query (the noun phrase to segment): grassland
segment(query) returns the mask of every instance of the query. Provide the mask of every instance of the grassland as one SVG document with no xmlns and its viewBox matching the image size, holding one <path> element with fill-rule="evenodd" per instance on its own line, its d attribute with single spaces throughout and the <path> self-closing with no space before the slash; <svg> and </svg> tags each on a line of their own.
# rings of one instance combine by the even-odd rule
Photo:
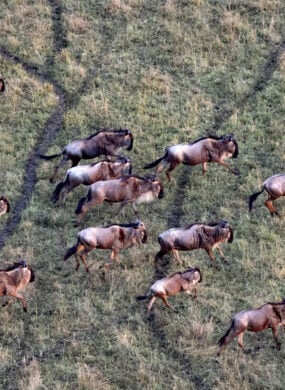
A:
<svg viewBox="0 0 285 390">
<path fill-rule="evenodd" d="M 233 341 L 222 356 L 217 356 L 217 341 L 224 334 L 232 313 L 270 301 L 278 301 L 285 296 L 284 287 L 285 268 L 284 219 L 272 219 L 263 204 L 264 195 L 259 198 L 251 215 L 247 211 L 247 199 L 268 176 L 284 171 L 285 59 L 285 3 L 281 0 L 202 0 L 182 1 L 104 0 L 96 1 L 12 0 L 3 2 L 0 18 L 0 72 L 6 80 L 6 92 L 1 95 L 0 148 L 0 189 L 11 201 L 11 214 L 0 219 L 0 260 L 3 267 L 21 255 L 34 266 L 37 279 L 27 290 L 28 314 L 23 313 L 19 302 L 0 311 L 0 389 L 180 389 L 284 389 L 284 347 L 277 353 L 270 331 L 245 336 L 247 353 L 243 354 Z M 127 127 L 133 131 L 135 137 L 134 150 L 129 153 L 136 173 L 143 174 L 142 165 L 162 155 L 165 147 L 197 138 L 203 135 L 233 133 L 238 141 L 240 152 L 238 160 L 230 161 L 242 171 L 239 177 L 230 174 L 221 166 L 211 165 L 204 179 L 201 167 L 180 167 L 174 172 L 175 182 L 170 186 L 162 174 L 166 197 L 154 203 L 140 206 L 138 215 L 146 224 L 149 234 L 148 244 L 121 252 L 122 268 L 116 267 L 100 277 L 98 268 L 108 254 L 98 250 L 90 254 L 91 273 L 87 276 L 83 267 L 76 273 L 73 259 L 64 264 L 62 257 L 67 247 L 73 245 L 78 228 L 72 226 L 77 199 L 85 193 L 85 188 L 77 188 L 68 198 L 65 206 L 54 206 L 50 199 L 54 187 L 48 180 L 55 162 L 43 162 L 36 157 L 37 153 L 56 153 L 71 140 L 89 135 L 98 128 Z M 169 227 L 226 218 L 235 227 L 235 241 L 223 248 L 231 266 L 224 265 L 217 256 L 221 271 L 216 271 L 203 251 L 183 253 L 184 266 L 200 266 L 204 276 L 197 302 L 182 294 L 171 299 L 178 313 L 168 311 L 157 302 L 151 320 L 147 320 L 146 306 L 135 301 L 135 296 L 145 292 L 156 277 L 153 263 L 159 233 Z M 135 217 L 130 208 L 114 219 L 115 206 L 105 204 L 87 214 L 83 226 L 132 221 Z M 164 268 L 165 274 L 181 269 L 169 256 Z M 280 199 L 278 205 L 280 212 L 285 214 L 284 200 Z"/>
</svg>

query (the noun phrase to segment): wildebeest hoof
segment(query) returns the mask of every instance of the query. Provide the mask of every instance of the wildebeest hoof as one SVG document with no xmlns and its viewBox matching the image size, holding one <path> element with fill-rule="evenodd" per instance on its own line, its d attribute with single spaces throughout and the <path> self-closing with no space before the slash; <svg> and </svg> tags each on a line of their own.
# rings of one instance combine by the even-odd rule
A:
<svg viewBox="0 0 285 390">
<path fill-rule="evenodd" d="M 27 312 L 27 308 L 25 306 L 23 309 L 24 312 Z"/>
<path fill-rule="evenodd" d="M 235 169 L 234 174 L 238 176 L 242 175 L 241 174 L 239 169 Z"/>
</svg>

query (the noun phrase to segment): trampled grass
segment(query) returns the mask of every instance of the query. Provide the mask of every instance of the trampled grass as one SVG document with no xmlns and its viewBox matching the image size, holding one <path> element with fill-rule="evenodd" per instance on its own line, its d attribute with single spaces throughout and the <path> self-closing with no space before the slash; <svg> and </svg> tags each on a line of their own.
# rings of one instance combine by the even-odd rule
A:
<svg viewBox="0 0 285 390">
<path fill-rule="evenodd" d="M 284 170 L 284 66 L 285 6 L 281 0 L 243 1 L 174 1 L 111 0 L 97 1 L 5 1 L 0 17 L 0 71 L 6 82 L 6 92 L 0 96 L 2 111 L 0 125 L 1 192 L 9 198 L 12 208 L 10 216 L 2 216 L 0 221 L 1 267 L 16 260 L 20 254 L 35 268 L 37 280 L 27 288 L 28 314 L 23 313 L 19 302 L 1 310 L 0 387 L 4 389 L 144 389 L 280 389 L 284 387 L 284 347 L 277 353 L 270 331 L 245 335 L 246 355 L 233 340 L 221 356 L 217 356 L 217 342 L 227 329 L 231 316 L 240 310 L 283 299 L 285 269 L 283 235 L 285 220 L 271 217 L 263 205 L 265 194 L 257 198 L 251 215 L 247 210 L 248 196 L 259 188 L 266 178 Z M 81 227 L 73 227 L 75 204 L 86 191 L 85 187 L 78 188 L 68 195 L 65 206 L 54 206 L 50 198 L 55 185 L 48 180 L 58 160 L 44 161 L 35 158 L 39 149 L 48 154 L 57 153 L 69 142 L 108 127 L 128 127 L 134 132 L 134 148 L 130 153 L 135 173 L 144 174 L 143 165 L 161 156 L 167 146 L 188 141 L 210 133 L 220 135 L 233 132 L 239 144 L 239 158 L 228 163 L 239 168 L 241 175 L 237 177 L 228 173 L 224 167 L 210 164 L 205 178 L 200 167 L 179 166 L 173 173 L 174 181 L 169 185 L 163 172 L 161 177 L 165 187 L 165 197 L 161 200 L 139 206 L 139 216 L 148 227 L 148 244 L 122 251 L 120 255 L 121 264 L 102 275 L 98 268 L 108 257 L 107 251 L 94 250 L 88 258 L 91 269 L 87 276 L 82 265 L 76 274 L 74 259 L 61 261 L 67 248 L 75 244 L 77 231 L 87 227 L 136 219 L 131 207 L 115 218 L 116 205 L 103 204 L 88 212 Z M 224 252 L 230 263 L 226 266 L 216 253 L 220 272 L 213 268 L 206 253 L 202 250 L 180 253 L 185 266 L 200 266 L 204 278 L 195 301 L 182 294 L 169 299 L 179 312 L 174 314 L 156 301 L 151 319 L 147 319 L 146 302 L 136 302 L 135 297 L 147 292 L 156 277 L 153 260 L 158 249 L 157 235 L 165 229 L 198 221 L 204 222 L 225 219 L 235 227 L 234 243 L 224 245 Z M 167 256 L 163 271 L 168 274 L 182 268 Z M 285 215 L 284 198 L 277 201 L 278 210 Z M 61 169 L 58 180 L 63 177 L 66 169 Z"/>
</svg>

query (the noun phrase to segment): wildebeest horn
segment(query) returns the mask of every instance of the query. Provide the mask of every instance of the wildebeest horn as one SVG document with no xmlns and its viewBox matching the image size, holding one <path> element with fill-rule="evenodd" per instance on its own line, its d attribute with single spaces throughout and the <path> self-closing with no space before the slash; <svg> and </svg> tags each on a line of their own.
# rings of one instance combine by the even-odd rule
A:
<svg viewBox="0 0 285 390">
<path fill-rule="evenodd" d="M 26 268 L 24 267 L 27 267 L 27 265 L 25 261 L 24 260 L 20 260 L 22 261 L 19 261 L 19 263 L 22 267 Z"/>
<path fill-rule="evenodd" d="M 133 223 L 136 228 L 140 226 L 142 224 L 141 220 L 137 219 L 133 222 L 135 223 Z"/>
</svg>

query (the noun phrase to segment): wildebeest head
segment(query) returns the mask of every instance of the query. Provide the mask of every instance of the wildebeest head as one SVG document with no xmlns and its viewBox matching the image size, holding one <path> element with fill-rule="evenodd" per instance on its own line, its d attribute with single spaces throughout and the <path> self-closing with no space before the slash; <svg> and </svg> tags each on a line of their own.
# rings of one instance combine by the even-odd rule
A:
<svg viewBox="0 0 285 390">
<path fill-rule="evenodd" d="M 3 79 L 0 75 L 0 92 L 4 92 L 5 90 L 5 84 Z"/>
<path fill-rule="evenodd" d="M 183 277 L 187 279 L 188 278 L 184 276 L 186 276 L 185 274 L 190 272 L 190 273 L 194 274 L 192 273 L 198 272 L 199 274 L 199 278 L 198 283 L 202 282 L 202 275 L 201 271 L 199 267 L 194 267 L 196 268 L 190 268 L 185 271 L 182 273 Z"/>
<path fill-rule="evenodd" d="M 120 164 L 124 167 L 123 174 L 124 175 L 131 175 L 132 173 L 132 167 L 131 160 L 127 158 L 123 157 L 122 157 L 116 162 Z"/>
<path fill-rule="evenodd" d="M 10 211 L 10 205 L 6 197 L 5 196 L 1 196 L 0 199 L 0 215 L 7 213 Z"/>
<path fill-rule="evenodd" d="M 231 243 L 233 242 L 234 238 L 234 233 L 233 229 L 229 223 L 227 221 L 223 220 L 224 221 L 220 221 L 218 225 L 224 229 L 228 229 L 229 231 L 229 235 L 228 242 Z"/>
<path fill-rule="evenodd" d="M 146 176 L 146 180 L 151 183 L 154 190 L 154 192 L 157 192 L 158 190 L 158 198 L 160 199 L 164 197 L 164 188 L 160 180 L 159 180 L 157 175 L 148 175 L 150 176 Z"/>
<path fill-rule="evenodd" d="M 233 135 L 234 134 L 228 134 L 230 135 L 226 135 L 222 136 L 222 141 L 225 147 L 225 151 L 232 153 L 232 158 L 237 158 L 238 156 L 238 144 Z"/>
<path fill-rule="evenodd" d="M 134 224 L 134 228 L 137 229 L 138 229 L 143 233 L 142 242 L 142 243 L 146 243 L 147 241 L 147 234 L 144 223 L 139 220 L 136 220 Z"/>
<path fill-rule="evenodd" d="M 127 134 L 129 138 L 130 142 L 129 145 L 127 149 L 128 151 L 132 150 L 133 146 L 133 136 L 131 131 L 129 130 L 127 130 Z"/>
</svg>

